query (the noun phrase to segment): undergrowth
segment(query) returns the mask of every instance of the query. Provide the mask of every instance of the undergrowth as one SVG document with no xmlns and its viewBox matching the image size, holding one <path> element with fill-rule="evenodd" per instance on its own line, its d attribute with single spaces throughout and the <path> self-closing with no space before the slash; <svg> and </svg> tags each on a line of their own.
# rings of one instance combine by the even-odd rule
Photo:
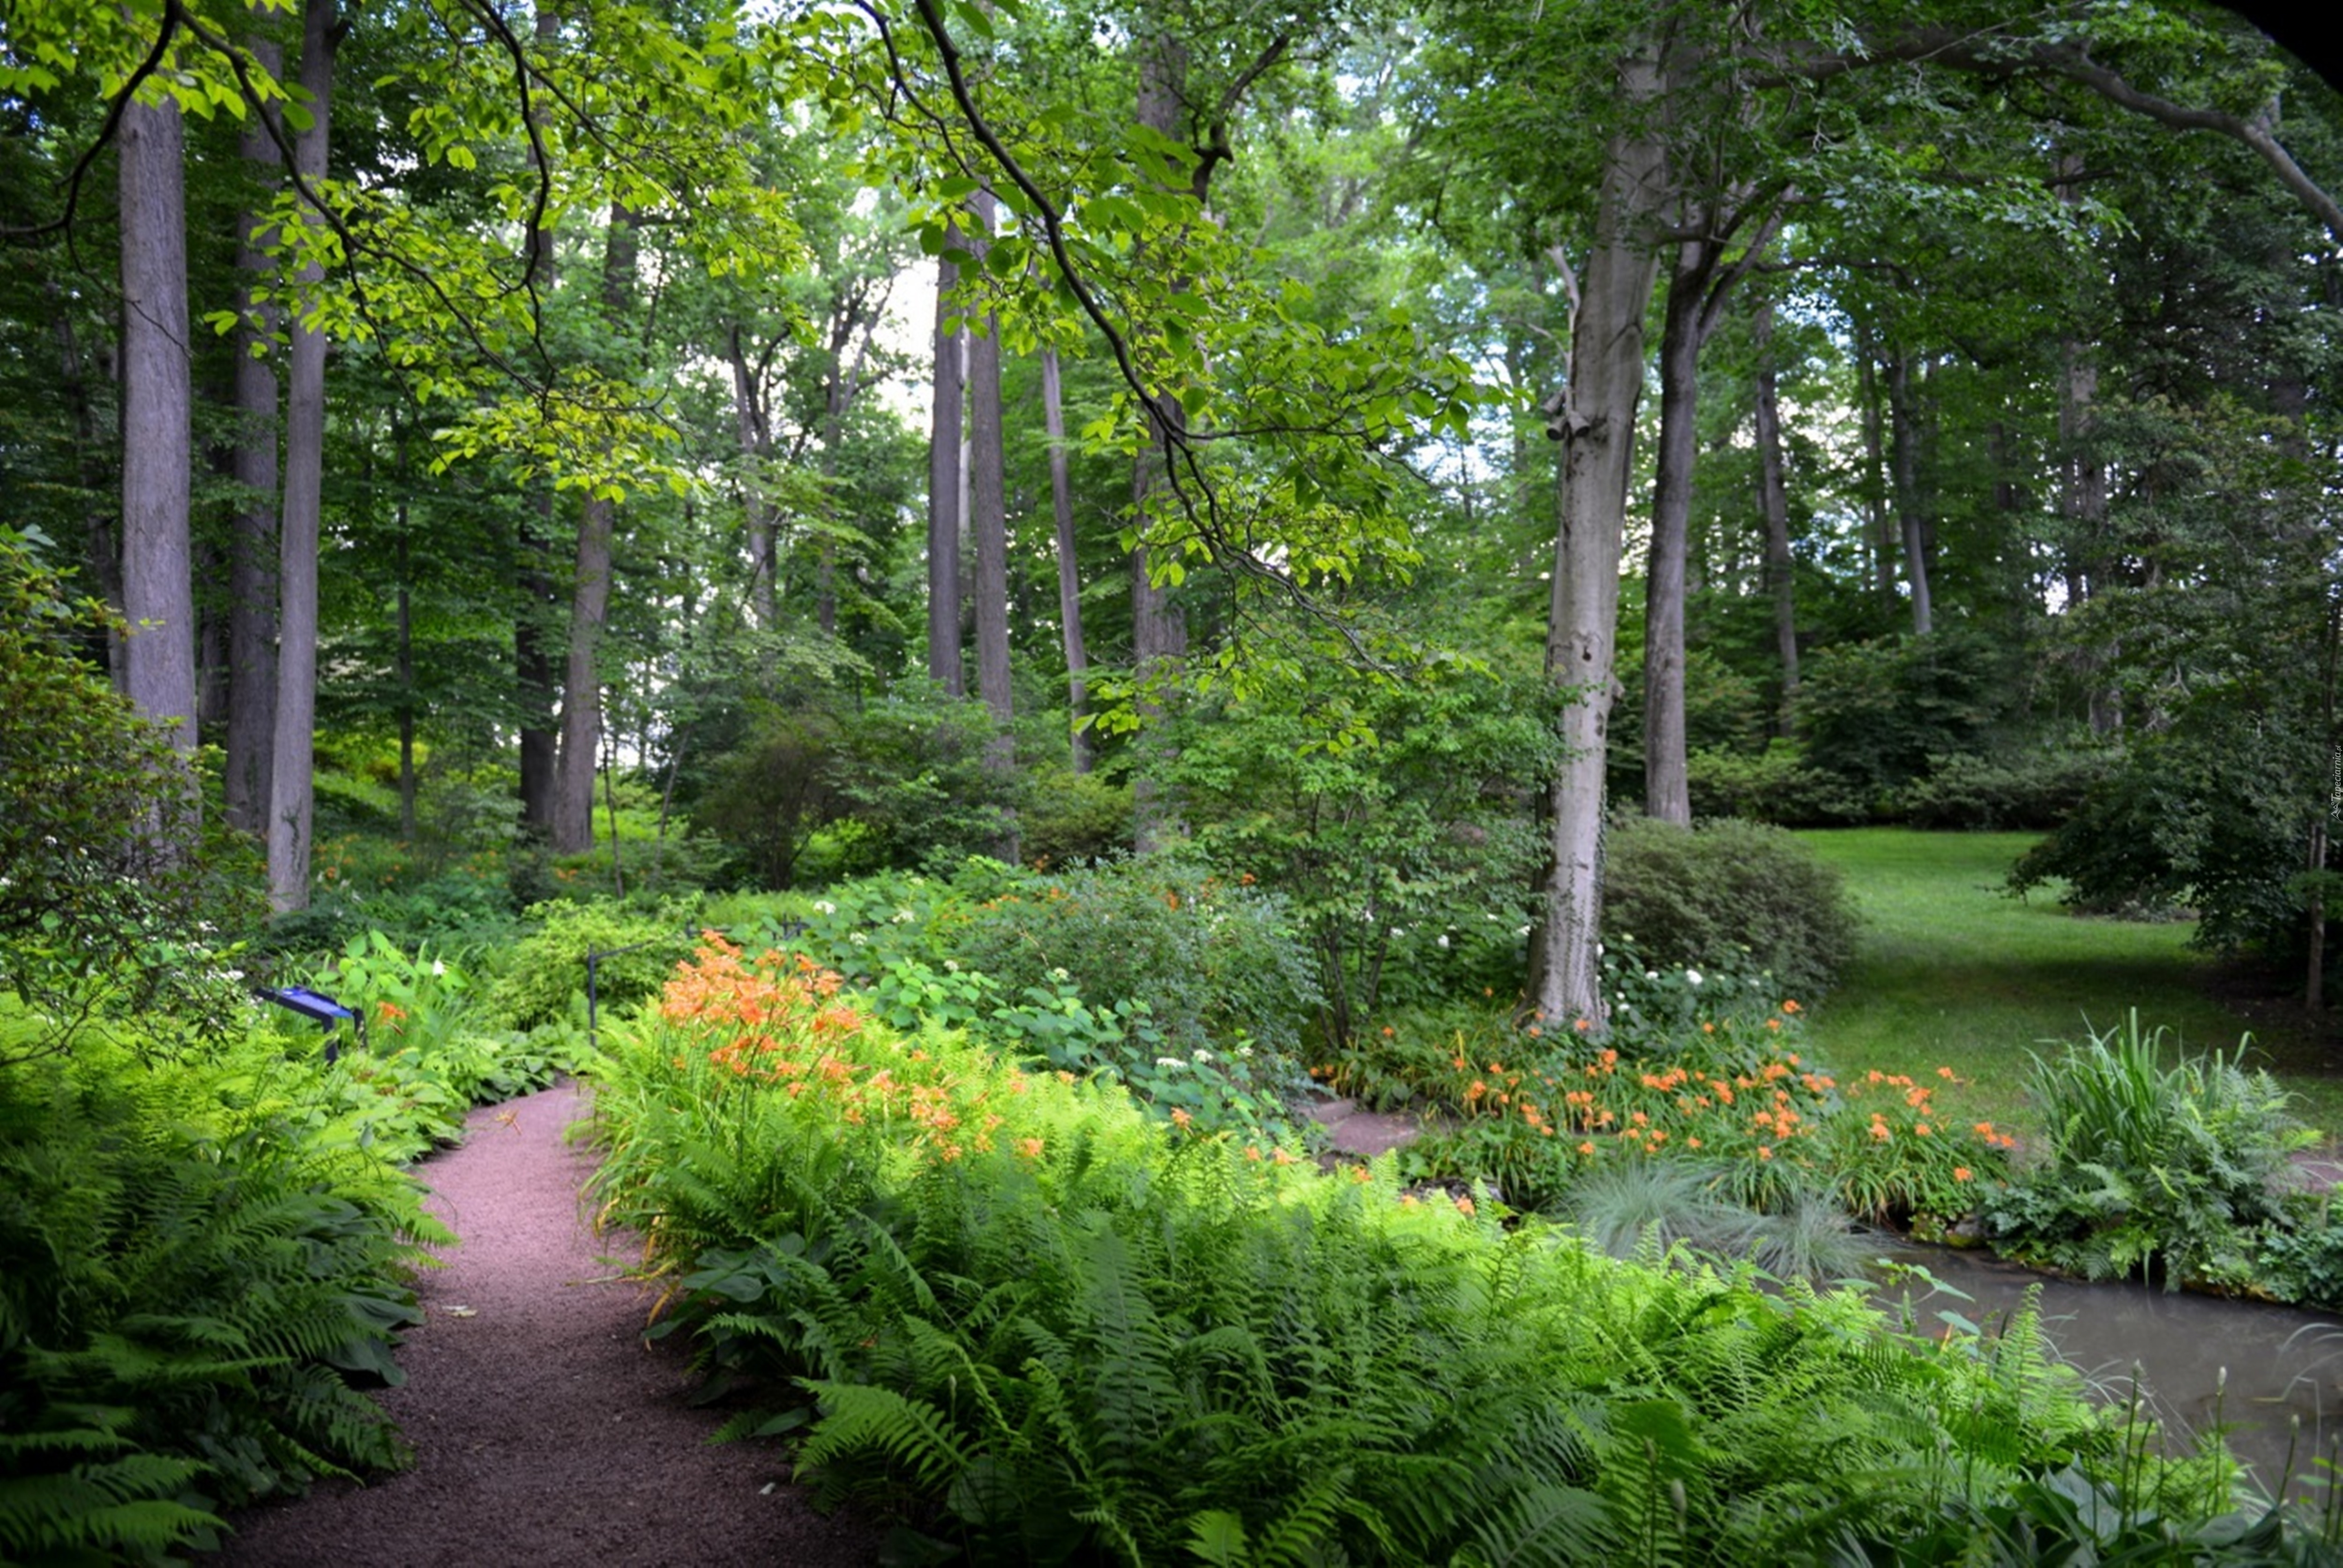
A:
<svg viewBox="0 0 2343 1568">
<path fill-rule="evenodd" d="M 797 1435 L 799 1473 L 830 1500 L 856 1495 L 900 1513 L 906 1561 L 1173 1563 L 1972 1561 L 1966 1529 L 2046 1487 L 2083 1488 L 2142 1529 L 2187 1530 L 2227 1508 L 2235 1470 L 2220 1454 L 2153 1463 L 2050 1356 L 2031 1311 L 1992 1337 L 1904 1338 L 1855 1291 L 1769 1285 L 1753 1266 L 1657 1268 L 1611 1260 L 1562 1231 L 1505 1217 L 1487 1196 L 1433 1201 L 1401 1188 L 1393 1164 L 1325 1174 L 1285 1147 L 1153 1122 L 1117 1088 L 1011 1067 L 953 1034 L 903 1035 L 867 1016 L 825 970 L 711 942 L 670 982 L 659 1013 L 613 1037 L 598 1095 L 602 1217 L 649 1235 L 649 1270 L 667 1283 L 662 1326 L 689 1333 L 709 1374 L 761 1399 L 733 1432 Z"/>
</svg>

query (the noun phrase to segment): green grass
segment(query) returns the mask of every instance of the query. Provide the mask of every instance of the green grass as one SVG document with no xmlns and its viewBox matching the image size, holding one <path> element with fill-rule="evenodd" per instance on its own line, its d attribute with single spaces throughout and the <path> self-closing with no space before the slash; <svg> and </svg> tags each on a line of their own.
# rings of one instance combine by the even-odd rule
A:
<svg viewBox="0 0 2343 1568">
<path fill-rule="evenodd" d="M 2037 837 L 2021 833 L 1936 833 L 1875 829 L 1800 833 L 1824 860 L 1841 868 L 1864 922 L 1856 961 L 1811 1017 L 1816 1041 L 1843 1077 L 1872 1069 L 1928 1076 L 1946 1065 L 1967 1083 L 1944 1090 L 1939 1100 L 1966 1120 L 1989 1118 L 2023 1131 L 2037 1120 L 2023 1095 L 2028 1052 L 2121 1024 L 2135 1008 L 2144 1026 L 2168 1025 L 2190 1050 L 2234 1051 L 2250 1031 L 2253 1064 L 2269 1068 L 2299 1099 L 2298 1114 L 2331 1135 L 2343 1128 L 2343 1078 L 2329 1045 L 2295 1017 L 2257 1021 L 2225 1005 L 2208 990 L 2217 962 L 2187 946 L 2191 924 L 2130 922 L 2074 916 L 2043 891 L 2022 902 L 2001 890 L 2007 868 Z"/>
</svg>

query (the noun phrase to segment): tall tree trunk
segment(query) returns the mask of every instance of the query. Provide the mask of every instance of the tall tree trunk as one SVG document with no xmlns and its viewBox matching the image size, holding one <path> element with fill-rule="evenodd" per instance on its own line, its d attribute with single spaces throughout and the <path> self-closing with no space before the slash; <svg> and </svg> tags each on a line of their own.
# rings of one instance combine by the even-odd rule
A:
<svg viewBox="0 0 2343 1568">
<path fill-rule="evenodd" d="M 279 542 L 280 638 L 266 841 L 270 904 L 278 913 L 306 908 L 308 902 L 312 843 L 318 557 L 321 515 L 327 340 L 321 327 L 295 319 L 287 362 L 287 433 Z M 340 36 L 333 0 L 307 0 L 298 82 L 308 100 L 309 123 L 296 134 L 295 170 L 313 190 L 327 172 L 334 56 Z M 301 274 L 306 295 L 322 281 L 322 268 L 313 264 Z M 323 215 L 306 209 L 303 222 L 322 227 Z M 312 308 L 308 297 L 299 298 L 299 313 Z"/>
<path fill-rule="evenodd" d="M 1546 658 L 1548 681 L 1579 694 L 1564 709 L 1560 726 L 1565 753 L 1552 779 L 1547 799 L 1548 861 L 1541 880 L 1542 910 L 1532 937 L 1526 1000 L 1545 1019 L 1604 1020 L 1599 960 L 1603 820 L 1608 723 L 1615 689 L 1615 643 L 1619 580 L 1635 419 L 1644 377 L 1644 321 L 1658 270 L 1648 226 L 1663 198 L 1665 154 L 1651 113 L 1663 84 L 1655 50 L 1646 45 L 1619 61 L 1617 95 L 1622 126 L 1606 146 L 1594 246 L 1574 313 L 1570 372 L 1556 433 L 1564 442 Z"/>
<path fill-rule="evenodd" d="M 1794 568 L 1789 535 L 1785 472 L 1779 413 L 1776 369 L 1771 353 L 1774 303 L 1769 299 L 1759 302 L 1753 317 L 1753 342 L 1755 352 L 1755 431 L 1760 467 L 1760 498 L 1765 532 L 1765 574 L 1772 598 L 1777 658 L 1781 672 L 1781 701 L 1776 722 L 1777 734 L 1788 736 L 1799 679 Z"/>
<path fill-rule="evenodd" d="M 549 839 L 553 826 L 558 736 L 552 720 L 558 695 L 557 665 L 548 644 L 556 612 L 551 558 L 557 506 L 550 487 L 538 489 L 534 527 L 525 518 L 518 528 L 517 576 L 518 601 L 514 634 L 518 736 L 518 787 L 523 839 L 540 843 Z M 532 227 L 527 238 L 527 266 L 538 298 L 549 297 L 556 284 L 556 229 L 550 223 Z M 550 52 L 559 40 L 560 18 L 553 5 L 540 0 L 534 16 L 534 41 L 540 53 Z"/>
<path fill-rule="evenodd" d="M 1933 631 L 1927 538 L 1919 468 L 1920 429 L 1916 398 L 1911 384 L 1910 355 L 1899 350 L 1888 363 L 1887 391 L 1896 514 L 1898 518 L 1914 635 L 1926 637 Z"/>
<path fill-rule="evenodd" d="M 253 298 L 255 287 L 248 282 L 231 345 L 237 417 L 234 471 L 239 499 L 231 538 L 229 568 L 229 698 L 225 745 L 224 806 L 230 826 L 256 836 L 266 835 L 273 753 L 277 673 L 277 519 L 280 434 L 277 384 L 270 340 L 278 324 L 278 312 Z M 268 192 L 277 182 L 282 158 L 261 115 L 275 116 L 272 107 L 256 113 L 238 143 L 240 154 L 257 186 Z M 239 218 L 236 263 L 239 275 L 256 282 L 274 267 L 260 247 L 255 216 L 248 212 Z M 282 77 L 281 50 L 274 40 L 256 35 L 250 44 L 255 58 L 272 77 Z"/>
<path fill-rule="evenodd" d="M 122 310 L 122 606 L 131 628 L 126 646 L 124 690 L 142 715 L 165 728 L 175 749 L 191 758 L 196 747 L 196 633 L 190 558 L 191 383 L 181 115 L 175 103 L 133 103 L 123 110 L 118 146 Z"/>
<path fill-rule="evenodd" d="M 947 258 L 939 261 L 928 508 L 928 668 L 930 678 L 953 697 L 965 694 L 960 619 L 960 537 L 963 484 L 961 457 L 965 336 L 948 327 L 958 313 L 951 296 L 958 284 L 958 266 Z M 947 246 L 961 244 L 956 229 L 948 232 Z"/>
<path fill-rule="evenodd" d="M 601 687 L 596 662 L 608 608 L 617 504 L 607 497 L 590 493 L 583 502 L 576 544 L 550 843 L 557 854 L 581 854 L 593 847 L 594 789 L 602 739 Z M 601 299 L 606 327 L 615 334 L 632 301 L 638 267 L 636 216 L 623 206 L 612 204 L 606 236 Z"/>
<path fill-rule="evenodd" d="M 1693 240 L 1679 244 L 1667 294 L 1659 357 L 1662 403 L 1645 585 L 1644 700 L 1644 812 L 1650 817 L 1686 827 L 1691 822 L 1684 710 L 1685 574 L 1691 493 L 1697 452 L 1698 360 L 1701 345 L 1700 317 L 1719 248 L 1713 241 Z"/>
<path fill-rule="evenodd" d="M 988 315 L 981 332 L 972 334 L 969 347 L 970 528 L 975 561 L 973 595 L 979 692 L 993 723 L 993 733 L 986 747 L 986 767 L 1002 778 L 1014 771 L 1013 703 L 1010 648 L 1001 361 L 998 321 Z M 979 192 L 975 205 L 981 233 L 977 237 L 979 255 L 988 246 L 995 204 L 990 192 Z M 1004 831 L 1001 858 L 1013 861 L 1017 857 L 1016 830 L 1012 821 Z"/>
<path fill-rule="evenodd" d="M 1077 548 L 1063 420 L 1061 367 L 1055 347 L 1043 347 L 1041 359 L 1041 385 L 1055 532 L 1061 638 L 1068 672 L 1072 770 L 1079 775 L 1091 770 L 1092 752 L 1088 734 L 1081 722 L 1085 713 L 1087 658 L 1082 628 Z"/>
<path fill-rule="evenodd" d="M 1135 462 L 1132 490 L 1134 524 L 1143 538 L 1130 554 L 1133 632 L 1133 660 L 1139 712 L 1150 719 L 1161 718 L 1161 692 L 1188 650 L 1184 611 L 1157 578 L 1144 539 L 1168 472 L 1172 446 L 1182 427 L 1183 409 L 1170 389 L 1153 389 L 1151 439 Z M 1179 140 L 1186 95 L 1189 53 L 1182 41 L 1161 25 L 1141 44 L 1136 102 L 1136 123 L 1169 139 Z M 1144 855 L 1161 847 L 1173 831 L 1173 813 L 1161 779 L 1161 745 L 1159 731 L 1143 734 L 1133 750 L 1134 849 Z"/>
<path fill-rule="evenodd" d="M 1894 533 L 1878 374 L 1878 357 L 1868 332 L 1858 318 L 1855 334 L 1859 413 L 1864 447 L 1865 477 L 1863 491 L 1867 526 L 1866 539 L 1873 593 L 1883 605 L 1894 602 Z"/>
<path fill-rule="evenodd" d="M 760 375 L 749 364 L 740 327 L 735 322 L 729 333 L 729 357 L 733 377 L 736 435 L 747 475 L 743 488 L 744 521 L 751 565 L 750 608 L 758 630 L 769 635 L 776 629 L 778 616 L 774 522 L 770 504 L 765 493 L 764 463 L 770 454 L 769 427 Z M 769 648 L 759 651 L 759 664 L 769 678 L 772 662 Z"/>
</svg>

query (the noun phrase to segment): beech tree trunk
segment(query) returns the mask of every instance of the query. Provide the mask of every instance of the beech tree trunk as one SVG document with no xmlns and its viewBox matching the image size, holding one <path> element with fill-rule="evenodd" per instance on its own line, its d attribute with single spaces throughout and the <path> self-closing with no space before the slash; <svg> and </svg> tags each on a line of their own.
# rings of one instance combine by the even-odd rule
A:
<svg viewBox="0 0 2343 1568">
<path fill-rule="evenodd" d="M 930 678 L 952 696 L 965 695 L 960 621 L 961 444 L 963 414 L 964 335 L 947 328 L 957 311 L 950 296 L 958 282 L 958 267 L 951 260 L 939 261 L 928 513 L 928 667 Z M 956 246 L 961 243 L 956 229 L 948 234 L 946 244 Z"/>
<path fill-rule="evenodd" d="M 1753 317 L 1753 341 L 1755 352 L 1755 436 L 1759 456 L 1761 508 L 1765 531 L 1765 574 L 1772 598 L 1777 658 L 1781 671 L 1781 700 L 1776 723 L 1777 734 L 1789 735 L 1799 679 L 1794 569 L 1789 534 L 1785 474 L 1779 413 L 1776 369 L 1771 355 L 1773 301 L 1761 301 Z"/>
<path fill-rule="evenodd" d="M 1594 245 L 1573 315 L 1570 377 L 1555 433 L 1564 443 L 1546 658 L 1547 679 L 1575 693 L 1560 719 L 1564 755 L 1551 781 L 1547 799 L 1548 860 L 1541 879 L 1542 910 L 1532 935 L 1526 1000 L 1544 1019 L 1605 1020 L 1599 962 L 1603 820 L 1608 723 L 1616 688 L 1614 670 L 1619 579 L 1636 412 L 1644 378 L 1644 323 L 1658 268 L 1649 226 L 1664 194 L 1664 152 L 1650 113 L 1662 85 L 1656 49 L 1647 44 L 1620 60 L 1617 90 L 1622 126 L 1606 146 Z"/>
<path fill-rule="evenodd" d="M 279 477 L 279 390 L 269 340 L 279 322 L 276 308 L 256 302 L 247 284 L 232 344 L 237 423 L 233 473 L 239 494 L 229 557 L 228 716 L 225 738 L 224 806 L 229 825 L 256 836 L 266 835 L 273 759 L 277 673 L 277 515 Z M 282 163 L 276 141 L 260 120 L 259 111 L 240 137 L 240 155 L 263 190 L 275 187 Z M 274 266 L 257 246 L 254 214 L 239 217 L 236 264 L 240 275 L 257 280 Z M 282 53 L 274 40 L 256 35 L 249 43 L 256 59 L 272 77 L 282 77 Z"/>
<path fill-rule="evenodd" d="M 1889 361 L 1887 385 L 1896 513 L 1899 525 L 1914 634 L 1924 638 L 1933 632 L 1927 538 L 1919 469 L 1920 432 L 1916 400 L 1910 383 L 1911 364 L 1908 355 L 1900 351 Z"/>
<path fill-rule="evenodd" d="M 736 322 L 729 331 L 729 361 L 733 377 L 736 432 L 744 464 L 749 471 L 743 487 L 744 522 L 751 568 L 749 599 L 752 617 L 759 630 L 769 634 L 776 629 L 778 616 L 774 518 L 764 491 L 763 462 L 771 454 L 769 426 L 759 373 L 750 367 L 740 327 Z M 769 675 L 772 660 L 769 648 L 759 654 L 761 666 Z"/>
<path fill-rule="evenodd" d="M 1133 661 L 1139 711 L 1150 720 L 1161 718 L 1161 688 L 1172 677 L 1188 651 L 1185 615 L 1168 587 L 1157 583 L 1144 536 L 1168 471 L 1172 444 L 1182 428 L 1183 409 L 1168 389 L 1155 390 L 1152 437 L 1135 463 L 1132 491 L 1134 521 L 1143 539 L 1130 554 L 1133 632 Z M 1167 138 L 1179 140 L 1185 101 L 1189 54 L 1184 45 L 1168 31 L 1158 30 L 1141 46 L 1136 103 L 1136 122 Z M 1143 733 L 1133 751 L 1134 849 L 1142 855 L 1161 848 L 1173 831 L 1173 814 L 1160 777 L 1160 733 Z"/>
<path fill-rule="evenodd" d="M 1044 347 L 1041 358 L 1041 386 L 1045 432 L 1049 442 L 1049 467 L 1055 533 L 1061 638 L 1068 672 L 1072 772 L 1082 774 L 1091 771 L 1093 760 L 1088 732 L 1080 723 L 1085 712 L 1087 658 L 1082 628 L 1077 548 L 1063 421 L 1061 367 L 1056 349 Z"/>
<path fill-rule="evenodd" d="M 576 544 L 551 829 L 551 846 L 557 854 L 579 854 L 592 849 L 595 775 L 602 750 L 601 685 L 596 662 L 609 601 L 617 503 L 605 496 L 590 493 L 583 502 Z M 612 204 L 606 236 L 601 299 L 606 327 L 614 330 L 626 316 L 634 290 L 639 261 L 635 216 L 621 205 Z"/>
<path fill-rule="evenodd" d="M 1865 451 L 1865 502 L 1868 527 L 1866 532 L 1873 592 L 1884 603 L 1894 602 L 1894 531 L 1875 351 L 1869 336 L 1858 320 L 1855 336 L 1859 410 Z"/>
<path fill-rule="evenodd" d="M 1684 609 L 1688 520 L 1697 447 L 1698 359 L 1701 345 L 1700 317 L 1717 248 L 1706 241 L 1679 244 L 1668 290 L 1659 357 L 1662 403 L 1645 585 L 1644 700 L 1644 814 L 1685 827 L 1691 822 L 1684 710 Z"/>
<path fill-rule="evenodd" d="M 133 102 L 124 108 L 118 139 L 122 326 L 122 596 L 130 630 L 124 651 L 123 689 L 142 715 L 165 728 L 173 747 L 191 758 L 196 747 L 196 631 L 190 557 L 191 384 L 181 114 L 176 105 Z"/>
<path fill-rule="evenodd" d="M 307 907 L 312 845 L 318 558 L 326 407 L 325 378 L 327 342 L 321 328 L 294 320 L 287 365 L 287 431 L 279 545 L 279 651 L 266 841 L 270 904 L 278 913 Z M 309 123 L 295 136 L 295 169 L 311 186 L 327 173 L 334 55 L 340 37 L 333 0 L 307 0 L 298 80 L 308 99 Z M 313 264 L 301 274 L 303 285 L 314 289 L 323 270 Z M 304 222 L 322 226 L 322 215 L 307 209 Z"/>
<path fill-rule="evenodd" d="M 1013 702 L 1010 650 L 1001 360 L 997 320 L 988 316 L 982 331 L 972 334 L 969 342 L 970 528 L 975 559 L 973 594 L 979 691 L 994 726 L 985 754 L 986 767 L 1000 776 L 1014 770 Z M 975 205 L 982 233 L 976 238 L 979 256 L 988 246 L 995 204 L 990 191 L 978 194 Z M 1017 858 L 1016 830 L 1012 821 L 1005 830 L 1000 858 L 1013 862 Z"/>
</svg>

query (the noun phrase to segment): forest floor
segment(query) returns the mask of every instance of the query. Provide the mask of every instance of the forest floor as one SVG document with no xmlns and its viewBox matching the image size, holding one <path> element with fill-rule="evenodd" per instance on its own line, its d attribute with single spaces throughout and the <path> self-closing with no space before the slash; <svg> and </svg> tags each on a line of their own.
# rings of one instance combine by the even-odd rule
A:
<svg viewBox="0 0 2343 1568">
<path fill-rule="evenodd" d="M 2024 1092 L 2030 1052 L 2125 1026 L 2135 1009 L 2143 1030 L 2167 1027 L 2188 1050 L 2236 1053 L 2248 1035 L 2247 1064 L 2268 1068 L 2297 1099 L 2296 1113 L 2334 1140 L 2343 1132 L 2343 1053 L 2331 1028 L 2315 1028 L 2299 1009 L 2257 978 L 2187 946 L 2193 921 L 2123 921 L 2069 913 L 2047 890 L 2020 900 L 2003 890 L 2010 866 L 2040 835 L 1864 829 L 1803 832 L 1798 836 L 1843 872 L 1863 923 L 1855 961 L 1810 1019 L 1817 1044 L 1841 1075 L 1870 1070 L 1923 1075 L 1947 1065 L 1965 1081 L 1938 1094 L 1948 1110 L 2025 1130 L 2030 1117 Z"/>
<path fill-rule="evenodd" d="M 466 1142 L 423 1165 L 437 1214 L 462 1240 L 417 1284 L 427 1322 L 409 1334 L 398 1356 L 407 1381 L 378 1396 L 417 1451 L 409 1471 L 365 1484 L 326 1483 L 307 1497 L 247 1512 L 218 1561 L 240 1568 L 421 1568 L 682 1564 L 864 1565 L 877 1561 L 881 1535 L 864 1522 L 815 1513 L 777 1448 L 750 1442 L 709 1446 L 716 1418 L 687 1402 L 689 1382 L 677 1345 L 642 1340 L 650 1299 L 609 1254 L 636 1252 L 639 1238 L 589 1229 L 578 1195 L 594 1161 L 562 1138 L 583 1110 L 577 1088 L 567 1084 L 470 1115 Z"/>
</svg>

